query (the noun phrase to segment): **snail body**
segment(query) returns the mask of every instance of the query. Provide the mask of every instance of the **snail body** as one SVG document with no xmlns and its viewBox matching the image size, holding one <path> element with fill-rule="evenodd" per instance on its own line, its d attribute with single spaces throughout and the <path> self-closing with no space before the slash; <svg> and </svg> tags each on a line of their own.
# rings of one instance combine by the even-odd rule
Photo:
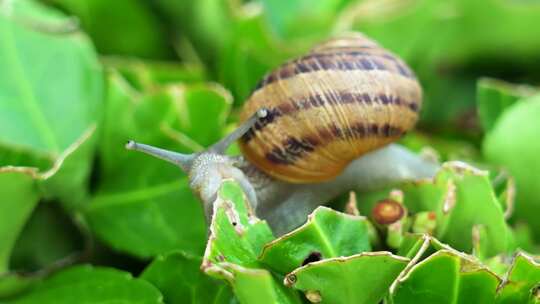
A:
<svg viewBox="0 0 540 304">
<path fill-rule="evenodd" d="M 434 176 L 437 166 L 398 146 L 390 145 L 413 127 L 417 120 L 422 98 L 421 88 L 414 75 L 403 61 L 361 34 L 349 34 L 326 42 L 316 47 L 308 54 L 284 64 L 265 76 L 243 106 L 240 126 L 229 135 L 202 152 L 187 155 L 129 141 L 127 149 L 140 151 L 173 163 L 189 174 L 191 187 L 204 203 L 207 217 L 211 217 L 212 207 L 219 187 L 224 179 L 234 179 L 240 184 L 257 215 L 266 219 L 278 234 L 302 223 L 308 213 L 317 206 L 326 203 L 333 197 L 346 190 L 370 190 L 400 182 Z M 243 156 L 233 157 L 224 155 L 226 148 L 238 139 Z"/>
</svg>

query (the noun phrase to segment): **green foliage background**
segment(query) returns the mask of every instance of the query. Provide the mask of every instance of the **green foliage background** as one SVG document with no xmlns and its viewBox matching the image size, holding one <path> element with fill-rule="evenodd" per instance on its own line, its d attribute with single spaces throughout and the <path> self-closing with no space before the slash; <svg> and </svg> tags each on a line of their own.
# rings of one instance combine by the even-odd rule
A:
<svg viewBox="0 0 540 304">
<path fill-rule="evenodd" d="M 0 303 L 256 303 L 300 303 L 321 296 L 323 303 L 426 303 L 539 303 L 540 266 L 533 256 L 539 252 L 540 230 L 540 92 L 540 1 L 497 0 L 255 0 L 251 1 L 229 0 L 91 0 L 1 0 L 0 5 Z M 251 215 L 234 184 L 224 185 L 220 197 L 245 219 L 246 234 L 239 238 L 217 207 L 213 242 L 207 243 L 207 228 L 201 206 L 188 187 L 186 176 L 168 164 L 124 149 L 125 140 L 131 139 L 182 152 L 200 151 L 234 128 L 238 110 L 259 79 L 268 71 L 332 35 L 349 30 L 362 31 L 402 57 L 416 71 L 426 94 L 418 130 L 405 137 L 401 143 L 416 151 L 435 151 L 441 162 L 461 160 L 490 173 L 446 163 L 433 181 L 399 186 L 410 217 L 403 224 L 403 230 L 432 234 L 435 238 L 375 227 L 365 218 L 347 216 L 329 209 L 318 209 L 306 227 L 287 238 L 275 240 L 265 223 L 248 221 Z M 388 196 L 388 188 L 379 192 L 358 194 L 358 210 L 368 216 L 375 201 Z M 313 249 L 322 254 L 324 261 L 298 268 Z M 449 192 L 458 196 L 451 214 L 442 212 Z M 390 287 L 400 273 L 408 273 L 407 278 Z M 373 273 L 371 280 L 360 280 L 358 273 Z M 398 238 L 398 246 L 386 239 L 386 234 Z M 436 214 L 436 222 L 428 221 L 430 212 Z M 336 285 L 349 292 L 335 293 Z M 327 238 L 342 240 L 327 245 Z M 421 291 L 435 298 L 417 296 Z"/>
</svg>

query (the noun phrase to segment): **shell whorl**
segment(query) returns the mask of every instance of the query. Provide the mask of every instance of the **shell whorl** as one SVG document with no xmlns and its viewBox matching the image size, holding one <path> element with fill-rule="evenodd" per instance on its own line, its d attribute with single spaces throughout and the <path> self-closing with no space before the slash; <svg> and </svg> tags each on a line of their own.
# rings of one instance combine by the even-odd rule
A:
<svg viewBox="0 0 540 304">
<path fill-rule="evenodd" d="M 361 155 L 395 141 L 415 125 L 423 98 L 421 88 L 411 69 L 399 58 L 361 34 L 355 33 L 333 39 L 316 47 L 306 55 L 286 63 L 264 77 L 244 105 L 240 120 L 245 120 L 263 106 L 268 109 L 268 115 L 262 119 L 241 138 L 240 147 L 245 157 L 261 170 L 278 179 L 296 183 L 303 183 L 323 181 L 335 177 L 353 160 Z"/>
</svg>

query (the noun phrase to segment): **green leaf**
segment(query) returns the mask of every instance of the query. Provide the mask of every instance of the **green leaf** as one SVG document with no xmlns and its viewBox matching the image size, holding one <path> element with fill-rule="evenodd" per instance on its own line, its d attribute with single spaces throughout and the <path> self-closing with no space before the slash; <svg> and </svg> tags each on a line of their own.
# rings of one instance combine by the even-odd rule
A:
<svg viewBox="0 0 540 304">
<path fill-rule="evenodd" d="M 500 280 L 494 273 L 487 269 L 479 268 L 477 269 L 468 270 L 460 272 L 459 280 L 460 280 L 458 293 L 459 295 L 455 303 L 487 303 L 485 304 L 493 303 L 493 298 Z"/>
<path fill-rule="evenodd" d="M 124 146 L 127 140 L 133 139 L 150 144 L 154 144 L 164 148 L 176 149 L 173 140 L 165 135 L 162 129 L 162 125 L 167 126 L 164 122 L 167 113 L 175 114 L 171 105 L 175 100 L 163 94 L 155 96 L 142 94 L 131 87 L 129 83 L 116 72 L 110 72 L 108 79 L 108 91 L 101 137 L 99 144 L 100 168 L 101 175 L 98 186 L 98 192 L 108 193 L 109 192 L 132 191 L 136 189 L 167 183 L 179 178 L 180 174 L 179 169 L 166 163 L 139 153 L 134 153 L 126 150 Z"/>
<path fill-rule="evenodd" d="M 66 18 L 57 12 L 27 0 L 22 0 L 15 3 L 11 13 L 0 14 L 0 66 L 4 67 L 0 79 L 0 145 L 0 166 L 7 165 L 36 167 L 41 171 L 34 176 L 42 181 L 42 190 L 47 197 L 58 197 L 66 204 L 75 204 L 85 195 L 95 141 L 89 140 L 94 132 L 99 117 L 103 93 L 103 81 L 101 69 L 92 46 L 85 36 L 79 33 L 64 35 L 57 33 L 63 23 L 67 23 Z"/>
<path fill-rule="evenodd" d="M 412 259 L 414 259 L 417 255 L 420 259 L 428 250 L 432 249 L 432 238 L 427 234 L 420 234 L 416 233 L 412 234 L 408 233 L 404 235 L 404 236 L 399 248 L 398 247 L 397 255 Z"/>
<path fill-rule="evenodd" d="M 111 54 L 119 54 L 150 58 L 157 58 L 170 57 L 171 53 L 165 32 L 161 26 L 159 18 L 152 12 L 151 7 L 143 2 L 122 0 L 112 2 L 104 0 L 96 0 L 89 2 L 83 2 L 75 0 L 50 0 L 55 4 L 78 17 L 84 30 L 90 35 L 100 53 Z"/>
<path fill-rule="evenodd" d="M 394 283 L 391 289 L 393 297 L 389 303 L 426 303 L 439 302 L 436 298 L 450 297 L 447 303 L 495 303 L 495 298 L 503 294 L 507 295 L 509 303 L 525 303 L 518 298 L 531 295 L 526 292 L 522 294 L 516 290 L 523 287 L 522 291 L 532 291 L 531 286 L 534 286 L 534 267 L 538 267 L 532 259 L 526 256 L 527 260 L 532 268 L 528 268 L 526 274 L 532 274 L 532 279 L 526 275 L 518 280 L 524 280 L 529 283 L 507 284 L 501 277 L 508 278 L 511 267 L 508 263 L 516 264 L 518 259 L 511 260 L 507 255 L 503 254 L 481 261 L 476 258 L 457 251 L 447 245 L 428 235 L 411 234 L 406 236 L 399 252 L 408 252 L 407 256 L 411 258 L 411 262 Z M 395 297 L 402 283 L 407 280 L 411 280 L 407 290 L 403 291 L 405 295 L 397 301 Z M 456 277 L 441 269 L 445 267 L 455 267 L 459 268 L 459 273 Z M 519 288 L 510 287 L 506 292 L 500 293 L 506 284 Z M 437 257 L 438 262 L 433 262 L 432 257 Z M 446 285 L 453 285 L 453 289 Z M 420 273 L 413 274 L 414 270 Z M 432 282 L 436 287 L 431 286 Z M 425 288 L 425 292 L 421 291 Z"/>
<path fill-rule="evenodd" d="M 34 209 L 38 201 L 38 192 L 33 178 L 31 169 L 20 168 L 0 167 L 0 197 L 2 198 L 0 202 L 0 241 L 0 275 L 6 272 L 9 268 L 9 259 L 16 240 L 24 225 Z"/>
<path fill-rule="evenodd" d="M 106 106 L 102 137 L 99 147 L 101 159 L 100 167 L 103 177 L 99 187 L 101 192 L 114 192 L 170 182 L 179 177 L 179 169 L 164 162 L 139 153 L 126 151 L 124 145 L 127 140 L 132 139 L 164 148 L 184 152 L 193 152 L 214 143 L 222 136 L 225 123 L 232 101 L 229 94 L 221 87 L 211 84 L 201 84 L 185 86 L 180 84 L 157 88 L 148 93 L 136 91 L 118 72 L 111 72 L 109 76 L 108 98 Z"/>
<path fill-rule="evenodd" d="M 30 288 L 36 283 L 38 278 L 32 276 L 28 276 L 20 275 L 13 273 L 7 273 L 0 275 L 0 301 L 8 298 L 12 298 L 24 292 Z"/>
<path fill-rule="evenodd" d="M 274 276 L 268 271 L 264 269 L 255 269 L 247 268 L 234 264 L 224 264 L 223 266 L 233 277 L 230 281 L 236 296 L 241 303 L 249 304 L 251 303 L 274 304 L 302 303 L 297 293 L 292 292 L 283 285 L 278 282 Z"/>
<path fill-rule="evenodd" d="M 501 284 L 502 289 L 499 292 L 496 303 L 500 304 L 527 303 L 534 303 L 534 297 L 538 302 L 538 294 L 534 294 L 537 290 L 540 283 L 540 264 L 531 257 L 523 253 L 518 253 L 515 257 L 509 272 L 505 277 L 505 279 Z"/>
<path fill-rule="evenodd" d="M 80 203 L 85 196 L 86 192 L 83 188 L 89 171 L 89 164 L 80 158 L 87 158 L 90 154 L 88 150 L 94 145 L 88 138 L 94 134 L 95 128 L 91 127 L 88 131 L 62 154 L 58 158 L 50 170 L 40 173 L 37 168 L 9 166 L 0 167 L 0 195 L 5 199 L 0 202 L 0 239 L 6 240 L 0 244 L 0 274 L 8 270 L 8 263 L 11 251 L 23 227 L 37 204 L 40 197 L 44 196 L 59 197 L 66 207 L 72 206 L 76 203 Z"/>
<path fill-rule="evenodd" d="M 494 127 L 497 120 L 503 112 L 520 99 L 526 97 L 533 95 L 536 90 L 532 87 L 524 85 L 516 85 L 493 79 L 483 78 L 478 81 L 477 88 L 477 102 L 480 121 L 484 130 L 488 132 Z"/>
<path fill-rule="evenodd" d="M 205 231 L 204 220 L 200 203 L 196 200 L 188 187 L 186 179 L 182 178 L 171 182 L 155 186 L 108 194 L 102 194 L 93 198 L 85 211 L 85 215 L 93 232 L 115 249 L 143 258 L 152 257 L 173 250 L 182 250 L 194 254 L 201 254 L 204 246 Z"/>
<path fill-rule="evenodd" d="M 323 0 L 315 2 L 307 0 L 286 1 L 272 0 L 261 0 L 265 15 L 275 32 L 284 40 L 303 39 L 320 39 L 329 34 L 337 16 L 341 9 L 349 3 L 354 1 L 342 0 Z"/>
<path fill-rule="evenodd" d="M 221 138 L 223 131 L 232 103 L 232 96 L 224 89 L 218 85 L 207 83 L 209 84 L 201 84 L 184 87 L 169 87 L 167 93 L 174 97 L 180 94 L 183 98 L 178 102 L 176 111 L 179 116 L 173 125 L 179 131 L 198 142 L 201 146 L 208 146 L 216 142 Z"/>
<path fill-rule="evenodd" d="M 457 162 L 450 162 L 444 164 L 432 181 L 423 181 L 407 185 L 403 188 L 404 194 L 404 203 L 411 212 L 434 211 L 436 218 L 436 227 L 435 236 L 442 241 L 449 244 L 459 250 L 471 252 L 473 244 L 473 227 L 478 226 L 483 226 L 486 232 L 483 250 L 486 256 L 493 256 L 508 249 L 511 235 L 505 221 L 503 209 L 494 192 L 487 171 L 481 171 L 463 163 Z"/>
<path fill-rule="evenodd" d="M 39 284 L 27 294 L 21 297 L 7 303 L 11 304 L 34 303 L 53 303 L 57 304 L 68 303 L 139 303 L 143 304 L 162 303 L 162 297 L 158 290 L 149 283 L 141 279 L 135 279 L 129 273 L 109 268 L 95 268 L 91 266 L 77 266 L 60 272 L 43 281 Z"/>
<path fill-rule="evenodd" d="M 172 28 L 180 30 L 182 35 L 175 37 L 174 41 L 178 46 L 178 50 L 182 58 L 192 61 L 198 61 L 202 59 L 205 62 L 212 68 L 215 63 L 216 58 L 224 47 L 224 41 L 230 36 L 234 18 L 239 12 L 236 11 L 242 3 L 226 0 L 177 1 L 163 0 L 156 0 L 155 4 L 172 25 Z"/>
<path fill-rule="evenodd" d="M 459 250 L 470 251 L 472 247 L 473 228 L 477 225 L 483 226 L 486 232 L 485 255 L 490 256 L 508 250 L 510 233 L 508 226 L 505 221 L 503 210 L 495 195 L 488 176 L 486 172 L 479 171 L 471 167 L 459 165 L 455 166 L 446 165 L 436 178 L 436 183 L 447 187 L 446 197 L 442 207 L 441 213 L 442 220 L 437 224 L 441 226 L 437 233 L 438 238 Z M 449 211 L 445 215 L 445 210 Z"/>
<path fill-rule="evenodd" d="M 0 115 L 0 127 L 3 131 L 0 136 L 0 141 L 5 150 L 11 148 L 54 159 L 74 142 L 95 122 L 101 106 L 102 90 L 102 75 L 94 52 L 90 43 L 81 35 L 57 36 L 36 31 L 23 26 L 16 21 L 17 10 L 11 18 L 4 14 L 0 15 L 0 37 L 3 41 L 0 48 L 0 64 L 3 68 L 0 84 L 1 91 L 0 100 L 3 110 Z M 43 76 L 52 74 L 59 76 L 54 78 Z"/>
<path fill-rule="evenodd" d="M 224 46 L 222 52 L 218 55 L 217 72 L 218 78 L 234 95 L 236 104 L 242 104 L 249 96 L 260 79 L 273 68 L 284 62 L 288 58 L 292 58 L 293 54 L 297 55 L 306 49 L 306 45 L 295 47 L 290 50 L 276 42 L 271 32 L 261 11 L 255 12 L 250 12 L 247 10 L 240 10 L 236 19 L 231 28 L 231 33 L 227 40 L 224 41 Z"/>
<path fill-rule="evenodd" d="M 241 303 L 248 304 L 253 302 L 286 304 L 291 303 L 301 303 L 297 293 L 285 288 L 281 282 L 282 278 L 276 276 L 265 270 L 257 259 L 265 243 L 273 239 L 272 233 L 267 223 L 256 218 L 240 186 L 235 181 L 224 181 L 221 186 L 216 200 L 213 205 L 214 209 L 210 230 L 210 234 L 202 265 L 202 269 L 209 275 L 227 280 L 231 285 L 235 294 Z"/>
<path fill-rule="evenodd" d="M 257 258 L 261 252 L 263 245 L 273 239 L 273 235 L 267 223 L 256 218 L 240 186 L 235 181 L 226 181 L 222 184 L 218 193 L 218 197 L 214 203 L 214 213 L 210 229 L 210 235 L 203 261 L 203 269 L 208 273 L 214 273 L 213 264 L 218 264 L 226 262 L 240 265 L 246 267 L 258 267 L 259 265 Z M 221 274 L 215 273 L 221 278 Z"/>
<path fill-rule="evenodd" d="M 475 83 L 478 76 L 491 75 L 500 75 L 503 70 L 507 78 L 512 71 L 519 71 L 525 75 L 535 75 L 538 67 L 536 58 L 540 48 L 540 42 L 534 38 L 540 35 L 540 29 L 530 27 L 540 17 L 540 10 L 534 1 L 521 1 L 501 2 L 496 0 L 460 1 L 433 1 L 429 0 L 409 1 L 360 1 L 343 12 L 339 21 L 346 30 L 352 24 L 352 29 L 361 30 L 404 58 L 418 74 L 426 94 L 422 114 L 423 125 L 437 126 L 449 129 L 470 132 L 470 127 L 461 123 L 467 114 L 474 110 L 474 101 Z"/>
<path fill-rule="evenodd" d="M 84 251 L 86 243 L 77 227 L 69 216 L 61 206 L 53 202 L 44 201 L 37 206 L 30 217 L 27 221 L 24 228 L 20 234 L 14 247 L 10 261 L 10 268 L 23 273 L 42 272 L 46 272 L 48 268 L 55 268 L 58 264 L 66 264 L 80 258 Z"/>
<path fill-rule="evenodd" d="M 431 133 L 426 133 L 419 131 L 412 131 L 402 138 L 399 142 L 408 148 L 419 153 L 423 153 L 430 152 L 430 156 L 434 156 L 437 161 L 443 162 L 456 160 L 467 161 L 477 161 L 481 160 L 481 151 L 470 142 L 462 138 L 448 138 L 448 136 Z"/>
<path fill-rule="evenodd" d="M 174 252 L 165 255 L 161 255 L 155 258 L 153 262 L 147 267 L 141 275 L 141 278 L 151 283 L 159 289 L 163 295 L 166 303 L 176 304 L 187 303 L 230 303 L 233 296 L 229 287 L 223 283 L 204 275 L 200 269 L 201 262 L 201 258 L 192 256 L 179 252 Z"/>
<path fill-rule="evenodd" d="M 536 239 L 540 238 L 540 223 L 536 217 L 539 206 L 540 189 L 537 172 L 540 172 L 540 163 L 537 158 L 540 147 L 538 136 L 540 129 L 540 123 L 537 118 L 540 113 L 540 94 L 524 99 L 508 109 L 497 121 L 492 131 L 488 133 L 483 143 L 484 156 L 490 161 L 505 167 L 516 180 L 516 193 L 515 218 L 527 221 L 533 230 Z"/>
<path fill-rule="evenodd" d="M 363 32 L 375 39 L 383 46 L 403 57 L 417 74 L 424 89 L 425 94 L 421 120 L 426 123 L 447 126 L 463 111 L 469 107 L 473 96 L 472 76 L 462 74 L 457 77 L 451 73 L 438 73 L 438 69 L 446 62 L 451 62 L 464 47 L 461 43 L 451 40 L 467 35 L 456 35 L 456 29 L 459 25 L 460 18 L 445 18 L 443 12 L 450 14 L 453 9 L 459 9 L 459 3 L 451 3 L 447 1 L 439 1 L 421 0 L 413 2 L 387 1 L 378 3 L 365 1 L 353 5 L 343 13 L 340 22 L 345 25 L 352 24 L 352 28 Z M 443 102 L 447 100 L 453 100 L 453 102 Z"/>
<path fill-rule="evenodd" d="M 286 284 L 305 293 L 307 298 L 316 297 L 321 301 L 311 301 L 318 303 L 379 303 L 387 293 L 390 286 L 397 276 L 406 266 L 409 259 L 393 255 L 388 252 L 370 252 L 346 257 L 332 258 L 308 264 L 295 270 L 286 276 Z"/>
<path fill-rule="evenodd" d="M 269 266 L 274 270 L 282 274 L 286 274 L 308 262 L 324 259 L 342 256 L 349 256 L 370 250 L 367 222 L 365 218 L 357 216 L 353 216 L 338 212 L 326 207 L 318 207 L 308 218 L 307 223 L 293 231 L 273 241 L 265 246 L 259 259 L 263 263 Z"/>
<path fill-rule="evenodd" d="M 47 199 L 51 199 L 58 198 L 66 209 L 73 211 L 79 209 L 86 201 L 88 197 L 88 181 L 92 168 L 92 161 L 90 157 L 93 156 L 95 145 L 97 141 L 97 136 L 96 125 L 91 125 L 80 137 L 59 156 L 51 169 L 38 175 L 37 178 L 42 190 L 42 196 Z"/>
<path fill-rule="evenodd" d="M 141 60 L 136 58 L 130 58 L 114 56 L 102 58 L 104 65 L 108 68 L 119 72 L 133 87 L 142 92 L 147 92 L 155 88 L 160 85 L 175 84 L 179 83 L 188 84 L 194 84 L 205 80 L 205 72 L 202 67 L 197 65 L 179 64 L 174 62 Z"/>
<path fill-rule="evenodd" d="M 392 302 L 397 304 L 416 303 L 493 303 L 499 280 L 497 276 L 482 266 L 476 260 L 447 247 L 436 252 L 406 271 L 396 282 L 391 291 Z"/>
</svg>

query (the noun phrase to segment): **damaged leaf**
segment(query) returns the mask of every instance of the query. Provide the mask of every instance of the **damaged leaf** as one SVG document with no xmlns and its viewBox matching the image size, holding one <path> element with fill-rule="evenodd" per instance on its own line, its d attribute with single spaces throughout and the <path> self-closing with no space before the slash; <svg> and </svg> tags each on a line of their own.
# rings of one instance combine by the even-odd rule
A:
<svg viewBox="0 0 540 304">
<path fill-rule="evenodd" d="M 296 268 L 311 262 L 315 262 L 319 260 L 342 256 L 349 256 L 370 250 L 369 237 L 367 224 L 367 220 L 363 217 L 350 215 L 338 212 L 326 207 L 318 207 L 308 218 L 307 223 L 291 232 L 273 241 L 265 246 L 259 259 L 263 263 L 282 274 L 288 273 Z"/>
<path fill-rule="evenodd" d="M 262 249 L 263 245 L 273 239 L 272 233 L 267 223 L 256 218 L 240 186 L 235 181 L 223 181 L 213 206 L 214 209 L 209 238 L 202 264 L 202 270 L 211 276 L 227 280 L 241 303 L 248 304 L 254 301 L 262 303 L 278 303 L 282 304 L 295 303 L 301 303 L 298 294 L 291 290 L 284 287 L 280 278 L 265 269 L 257 259 Z"/>
<path fill-rule="evenodd" d="M 295 270 L 286 276 L 285 283 L 289 286 L 304 292 L 307 298 L 314 297 L 315 292 L 319 294 L 320 303 L 355 303 L 364 304 L 379 303 L 387 293 L 390 286 L 397 276 L 406 266 L 409 259 L 393 255 L 388 252 L 370 252 L 344 257 L 332 258 L 309 264 Z"/>
</svg>

